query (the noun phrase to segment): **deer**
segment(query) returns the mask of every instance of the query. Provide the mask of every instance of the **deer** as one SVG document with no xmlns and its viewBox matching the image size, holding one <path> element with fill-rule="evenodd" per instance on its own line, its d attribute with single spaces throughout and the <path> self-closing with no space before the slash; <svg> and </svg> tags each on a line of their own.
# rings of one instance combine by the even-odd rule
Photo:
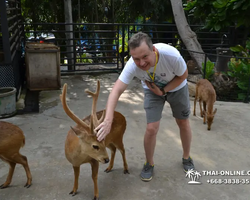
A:
<svg viewBox="0 0 250 200">
<path fill-rule="evenodd" d="M 114 113 L 114 117 L 110 133 L 106 137 L 105 139 L 100 142 L 97 139 L 95 128 L 104 120 L 105 114 L 105 110 L 103 110 L 96 112 L 96 106 L 100 90 L 100 82 L 98 79 L 97 83 L 97 87 L 95 93 L 86 88 L 85 92 L 93 98 L 92 103 L 92 107 L 91 114 L 83 119 L 82 120 L 71 111 L 67 104 L 66 98 L 67 88 L 67 83 L 64 84 L 62 92 L 60 96 L 63 108 L 65 112 L 76 124 L 76 126 L 72 127 L 68 132 L 65 143 L 65 155 L 68 161 L 72 164 L 74 172 L 74 185 L 72 190 L 69 194 L 73 196 L 77 195 L 78 186 L 78 182 L 80 171 L 80 165 L 87 163 L 90 163 L 92 171 L 92 178 L 94 185 L 94 196 L 93 200 L 99 200 L 99 192 L 97 182 L 98 177 L 99 163 L 103 163 L 104 164 L 109 162 L 109 157 L 106 148 L 110 149 L 111 153 L 111 157 L 109 165 L 104 172 L 109 172 L 113 169 L 115 154 L 117 149 L 121 152 L 122 156 L 124 169 L 123 172 L 125 174 L 129 174 L 128 166 L 127 164 L 123 142 L 123 136 L 126 129 L 126 120 L 124 116 L 120 113 L 116 111 Z"/>
<path fill-rule="evenodd" d="M 16 164 L 21 164 L 24 168 L 26 173 L 27 179 L 27 181 L 24 187 L 28 188 L 31 186 L 32 182 L 32 177 L 28 163 L 27 157 L 19 153 L 20 149 L 25 145 L 25 137 L 22 130 L 17 126 L 11 123 L 3 121 L 0 121 L 0 158 L 5 162 L 9 164 L 9 172 L 6 181 L 1 185 L 0 186 L 1 189 L 7 188 L 11 183 L 15 168 Z"/>
<path fill-rule="evenodd" d="M 206 79 L 200 79 L 196 84 L 196 92 L 194 102 L 194 106 L 193 115 L 196 116 L 196 102 L 197 98 L 199 100 L 200 110 L 200 116 L 203 117 L 203 122 L 205 125 L 207 121 L 207 130 L 211 131 L 211 126 L 213 122 L 214 117 L 217 111 L 217 109 L 216 107 L 213 111 L 214 102 L 216 101 L 216 93 L 212 84 Z M 202 107 L 202 102 L 203 104 L 203 110 Z"/>
</svg>

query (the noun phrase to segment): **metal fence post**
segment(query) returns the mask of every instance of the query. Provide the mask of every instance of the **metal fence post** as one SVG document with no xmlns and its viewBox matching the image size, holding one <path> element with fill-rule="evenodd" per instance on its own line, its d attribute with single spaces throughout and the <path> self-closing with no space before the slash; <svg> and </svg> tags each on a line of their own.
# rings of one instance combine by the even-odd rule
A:
<svg viewBox="0 0 250 200">
<path fill-rule="evenodd" d="M 4 54 L 5 63 L 11 64 L 11 52 L 9 36 L 8 18 L 7 16 L 6 3 L 5 1 L 1 0 L 0 3 L 0 15 L 1 23 L 0 21 L 1 26 L 2 38 Z"/>
<path fill-rule="evenodd" d="M 206 66 L 207 58 L 207 54 L 205 52 L 205 56 L 204 67 L 203 77 L 205 80 L 206 74 Z"/>
<path fill-rule="evenodd" d="M 122 51 L 121 55 L 122 69 L 124 68 L 124 59 L 125 51 L 124 53 L 125 49 L 125 27 L 123 26 L 125 26 L 123 23 L 122 28 Z M 118 50 L 119 52 L 119 49 Z"/>
</svg>

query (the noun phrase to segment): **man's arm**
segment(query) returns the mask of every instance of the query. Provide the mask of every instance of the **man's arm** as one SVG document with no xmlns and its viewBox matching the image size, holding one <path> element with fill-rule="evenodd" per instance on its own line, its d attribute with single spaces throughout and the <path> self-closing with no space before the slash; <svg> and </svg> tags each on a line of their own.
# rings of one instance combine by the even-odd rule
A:
<svg viewBox="0 0 250 200">
<path fill-rule="evenodd" d="M 97 127 L 96 128 L 95 130 L 98 131 L 97 134 L 97 139 L 98 141 L 102 141 L 109 133 L 111 129 L 114 113 L 118 100 L 121 95 L 125 90 L 127 88 L 127 84 L 123 83 L 122 81 L 118 79 L 113 87 L 108 99 L 106 107 L 106 112 L 104 121 Z"/>
<path fill-rule="evenodd" d="M 188 76 L 188 71 L 187 68 L 183 75 L 179 76 L 175 76 L 163 89 L 164 89 L 165 93 L 170 91 L 179 86 Z M 162 96 L 163 94 L 163 93 L 161 89 L 154 84 L 156 83 L 151 83 L 147 81 L 145 81 L 145 82 L 149 89 L 157 95 Z"/>
<path fill-rule="evenodd" d="M 176 76 L 164 87 L 164 91 L 167 92 L 171 91 L 172 90 L 181 84 L 188 76 L 188 71 L 186 68 L 186 70 L 182 76 Z"/>
</svg>

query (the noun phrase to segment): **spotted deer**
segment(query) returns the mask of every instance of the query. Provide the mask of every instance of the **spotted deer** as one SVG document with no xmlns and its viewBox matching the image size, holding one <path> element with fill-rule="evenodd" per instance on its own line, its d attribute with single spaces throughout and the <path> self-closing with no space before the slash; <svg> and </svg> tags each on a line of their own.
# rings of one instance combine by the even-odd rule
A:
<svg viewBox="0 0 250 200">
<path fill-rule="evenodd" d="M 213 122 L 214 117 L 217 111 L 217 109 L 215 109 L 213 110 L 214 103 L 216 100 L 216 93 L 212 84 L 206 79 L 200 79 L 196 84 L 196 92 L 194 102 L 194 108 L 193 115 L 196 116 L 196 101 L 198 98 L 200 107 L 200 114 L 202 118 L 203 116 L 203 123 L 206 124 L 207 122 L 207 130 L 211 130 L 211 126 Z M 202 102 L 203 104 L 203 110 L 202 107 Z"/>
<path fill-rule="evenodd" d="M 76 124 L 76 126 L 71 128 L 68 132 L 67 137 L 65 143 L 65 154 L 68 161 L 72 164 L 74 172 L 74 185 L 72 191 L 70 192 L 74 197 L 77 193 L 78 187 L 78 182 L 80 171 L 80 165 L 86 163 L 90 163 L 92 170 L 92 177 L 94 184 L 94 200 L 99 199 L 99 194 L 97 182 L 98 176 L 99 163 L 109 163 L 109 157 L 105 147 L 108 147 L 111 151 L 111 157 L 109 165 L 104 172 L 110 172 L 113 167 L 116 150 L 117 149 L 121 152 L 123 160 L 124 170 L 124 174 L 129 173 L 126 159 L 125 155 L 125 151 L 123 143 L 123 137 L 126 127 L 126 120 L 124 116 L 120 113 L 115 111 L 111 130 L 104 140 L 100 142 L 97 139 L 95 128 L 104 120 L 105 110 L 102 110 L 96 113 L 96 105 L 100 90 L 100 82 L 98 79 L 97 84 L 97 88 L 95 94 L 87 89 L 84 91 L 88 94 L 93 98 L 91 115 L 81 120 L 81 119 L 72 112 L 69 108 L 67 104 L 66 98 L 67 88 L 67 84 L 64 84 L 62 92 L 60 96 L 63 108 L 66 113 Z"/>
<path fill-rule="evenodd" d="M 24 168 L 26 173 L 27 179 L 27 181 L 24 187 L 29 188 L 31 185 L 32 181 L 32 177 L 28 163 L 27 158 L 27 157 L 19 153 L 21 146 L 22 148 L 25 144 L 25 137 L 22 130 L 17 126 L 13 124 L 8 122 L 0 121 L 0 158 L 5 162 L 9 164 L 9 172 L 6 181 L 1 185 L 0 186 L 1 189 L 8 187 L 11 183 L 15 168 L 16 164 L 21 164 Z"/>
</svg>

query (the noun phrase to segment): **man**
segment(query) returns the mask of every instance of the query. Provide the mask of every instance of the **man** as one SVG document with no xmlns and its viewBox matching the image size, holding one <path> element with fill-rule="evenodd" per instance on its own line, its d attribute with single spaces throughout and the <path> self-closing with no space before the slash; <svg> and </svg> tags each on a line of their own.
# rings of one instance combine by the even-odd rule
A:
<svg viewBox="0 0 250 200">
<path fill-rule="evenodd" d="M 163 108 L 166 100 L 170 104 L 173 116 L 174 117 L 179 128 L 183 151 L 183 156 L 182 160 L 184 171 L 188 171 L 190 169 L 194 169 L 193 161 L 190 156 L 191 139 L 192 135 L 188 117 L 190 113 L 189 93 L 186 79 L 188 75 L 186 63 L 176 48 L 166 44 L 158 43 L 153 45 L 151 39 L 146 33 L 139 32 L 134 34 L 129 41 L 129 46 L 131 57 L 126 64 L 124 69 L 115 84 L 109 96 L 106 109 L 106 115 L 104 121 L 96 128 L 97 132 L 97 138 L 99 141 L 103 140 L 110 131 L 113 118 L 113 114 L 119 98 L 133 78 L 135 76 L 141 79 L 144 90 L 144 108 L 146 112 L 147 123 L 145 136 L 144 137 L 144 145 L 146 160 L 140 176 L 143 181 L 150 181 L 152 178 L 154 166 L 154 162 L 153 157 L 156 144 L 156 137 L 159 127 Z"/>
</svg>

